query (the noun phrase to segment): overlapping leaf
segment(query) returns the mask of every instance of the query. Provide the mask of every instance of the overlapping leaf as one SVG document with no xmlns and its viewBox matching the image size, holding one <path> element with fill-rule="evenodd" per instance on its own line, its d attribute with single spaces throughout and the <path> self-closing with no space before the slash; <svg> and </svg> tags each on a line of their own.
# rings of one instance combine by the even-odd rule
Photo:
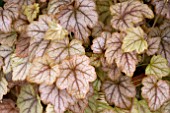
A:
<svg viewBox="0 0 170 113">
<path fill-rule="evenodd" d="M 160 14 L 168 19 L 170 19 L 170 1 L 168 0 L 152 0 L 152 4 L 155 6 L 155 10 L 156 14 L 160 15 Z"/>
<path fill-rule="evenodd" d="M 36 2 L 34 1 L 36 0 L 2 0 L 9 3 L 15 3 L 19 5 L 20 6 L 26 5 L 30 5 Z"/>
<path fill-rule="evenodd" d="M 136 68 L 136 64 L 138 63 L 137 57 L 135 53 L 136 52 L 126 52 L 124 53 L 121 48 L 122 44 L 122 40 L 124 35 L 125 34 L 113 33 L 111 38 L 108 39 L 106 43 L 106 47 L 107 47 L 105 54 L 107 63 L 110 64 L 114 64 L 112 63 L 116 62 L 118 68 L 128 76 L 133 76 L 133 74 Z"/>
<path fill-rule="evenodd" d="M 75 55 L 83 55 L 85 54 L 85 50 L 83 46 L 82 47 L 82 42 L 76 39 L 74 39 L 70 42 L 68 37 L 65 38 L 61 40 L 56 40 L 52 42 L 48 50 L 47 51 L 48 55 L 58 63 L 65 59 L 65 58 Z"/>
<path fill-rule="evenodd" d="M 153 111 L 155 111 L 159 109 L 164 103 L 165 102 L 170 98 L 170 94 L 169 89 L 170 88 L 169 84 L 165 81 L 161 80 L 157 80 L 156 77 L 152 76 L 147 76 L 149 77 L 144 78 L 142 82 L 143 86 L 144 85 L 142 89 L 142 94 L 143 98 L 147 99 L 149 108 Z"/>
<path fill-rule="evenodd" d="M 31 82 L 39 84 L 45 83 L 44 84 L 50 85 L 54 83 L 57 77 L 59 77 L 60 74 L 59 65 L 54 63 L 54 61 L 50 59 L 47 55 L 43 55 L 45 56 L 34 59 L 31 67 L 29 75 L 28 74 L 27 79 L 30 83 Z"/>
<path fill-rule="evenodd" d="M 33 5 L 23 6 L 23 11 L 24 9 L 23 13 L 27 16 L 28 21 L 31 22 L 36 18 L 39 12 L 39 4 L 35 3 Z"/>
<path fill-rule="evenodd" d="M 7 87 L 8 83 L 4 77 L 0 76 L 0 100 L 4 99 L 3 98 L 3 95 L 7 94 L 8 88 Z M 2 73 L 2 72 L 1 71 L 1 73 Z"/>
<path fill-rule="evenodd" d="M 57 15 L 57 17 L 60 22 L 60 24 L 70 32 L 74 32 L 76 38 L 83 41 L 85 43 L 89 43 L 89 39 L 88 36 L 90 35 L 90 31 L 89 31 L 88 27 L 92 28 L 93 27 L 97 24 L 98 18 L 98 16 L 96 10 L 95 12 L 96 8 L 95 4 L 93 0 L 67 0 L 63 1 L 63 4 L 61 9 Z M 55 3 L 57 8 L 59 4 L 60 6 L 60 1 L 59 1 Z"/>
<path fill-rule="evenodd" d="M 90 60 L 87 56 L 83 55 L 82 56 L 76 55 L 73 56 L 73 57 L 68 60 L 63 61 L 60 66 L 61 73 L 56 83 L 58 88 L 59 87 L 61 89 L 67 89 L 68 93 L 77 98 L 85 98 L 86 95 L 89 90 L 89 82 L 91 82 L 95 80 L 96 78 L 96 73 L 94 67 L 93 67 L 89 65 L 90 61 Z"/>
<path fill-rule="evenodd" d="M 112 27 L 119 30 L 123 31 L 127 29 L 128 28 L 132 27 L 136 24 L 137 24 L 143 20 L 144 18 L 148 18 L 150 19 L 154 17 L 154 15 L 152 11 L 148 6 L 144 4 L 139 1 L 134 0 L 130 0 L 125 2 L 115 4 L 110 7 L 111 13 L 113 16 L 113 17 L 111 21 Z"/>
<path fill-rule="evenodd" d="M 14 101 L 13 101 L 9 99 L 5 99 L 1 101 L 3 102 L 0 103 L 0 109 L 1 113 L 19 113 L 19 111 L 15 106 L 15 105 Z"/>
<path fill-rule="evenodd" d="M 39 96 L 37 94 L 39 93 L 35 91 L 33 86 L 29 84 L 27 85 L 23 85 L 21 89 L 20 93 L 17 100 L 17 106 L 19 109 L 20 113 L 42 113 L 43 111 L 42 106 L 40 102 Z"/>
<path fill-rule="evenodd" d="M 70 104 L 73 105 L 75 101 L 75 99 L 70 96 L 65 89 L 63 90 L 58 89 L 55 85 L 48 85 L 42 84 L 41 86 L 40 84 L 39 90 L 41 94 L 41 99 L 45 104 L 52 103 L 50 104 L 54 105 L 54 109 L 56 113 L 64 113 L 64 111 L 68 108 Z"/>
<path fill-rule="evenodd" d="M 135 28 L 130 28 L 126 30 L 127 35 L 124 37 L 123 41 L 122 48 L 124 52 L 131 52 L 135 50 L 138 54 L 145 52 L 143 51 L 147 49 L 148 45 L 145 39 L 146 34 L 144 32 L 141 27 L 137 27 Z"/>
<path fill-rule="evenodd" d="M 93 40 L 93 44 L 92 44 L 91 48 L 93 51 L 93 53 L 104 53 L 105 52 L 106 40 L 111 37 L 111 34 L 108 32 L 102 32 L 101 35 L 101 37 L 98 37 Z"/>
<path fill-rule="evenodd" d="M 13 20 L 18 18 L 19 14 L 19 8 L 17 4 L 13 3 L 5 3 L 4 7 L 2 7 L 4 8 L 0 7 L 0 31 L 5 32 L 6 32 L 6 33 L 11 31 L 11 25 Z"/>
<path fill-rule="evenodd" d="M 159 55 L 155 56 L 155 55 L 151 58 L 150 63 L 146 68 L 145 71 L 146 76 L 147 75 L 153 75 L 158 77 L 159 78 L 165 77 L 165 76 L 169 75 L 170 71 L 170 68 L 168 67 L 168 63 L 166 59 Z"/>
<path fill-rule="evenodd" d="M 169 113 L 170 111 L 170 101 L 169 101 L 165 103 L 164 104 L 161 108 L 161 113 Z"/>
<path fill-rule="evenodd" d="M 17 57 L 14 53 L 11 57 L 13 58 L 11 58 L 12 64 L 11 62 L 13 72 L 12 73 L 12 80 L 15 81 L 22 81 L 26 79 L 26 78 L 29 74 L 30 69 L 31 65 L 29 61 L 28 57 L 23 58 Z"/>
<path fill-rule="evenodd" d="M 136 95 L 135 86 L 131 83 L 131 79 L 130 78 L 125 76 L 121 76 L 118 81 L 118 82 L 109 81 L 105 81 L 102 87 L 102 88 L 105 93 L 106 98 L 107 102 L 108 102 L 112 105 L 114 104 L 116 106 L 122 108 L 126 108 L 126 109 L 131 107 L 132 105 L 132 100 L 135 96 Z"/>
<path fill-rule="evenodd" d="M 16 32 L 12 32 L 6 33 L 0 32 L 0 42 L 2 45 L 13 46 L 15 43 L 17 39 L 17 35 L 18 36 Z"/>
</svg>

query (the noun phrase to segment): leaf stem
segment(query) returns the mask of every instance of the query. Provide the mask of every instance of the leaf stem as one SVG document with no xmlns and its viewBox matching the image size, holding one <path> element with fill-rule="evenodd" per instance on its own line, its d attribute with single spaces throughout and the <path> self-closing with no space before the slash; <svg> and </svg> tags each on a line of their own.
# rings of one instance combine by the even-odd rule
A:
<svg viewBox="0 0 170 113">
<path fill-rule="evenodd" d="M 145 66 L 149 64 L 141 64 L 136 67 L 138 67 Z"/>
</svg>

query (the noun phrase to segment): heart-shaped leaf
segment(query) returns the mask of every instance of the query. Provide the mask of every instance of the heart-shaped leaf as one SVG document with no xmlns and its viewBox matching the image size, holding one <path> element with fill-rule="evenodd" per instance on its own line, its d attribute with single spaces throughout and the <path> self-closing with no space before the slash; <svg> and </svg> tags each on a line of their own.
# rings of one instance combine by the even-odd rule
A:
<svg viewBox="0 0 170 113">
<path fill-rule="evenodd" d="M 6 33 L 0 32 L 0 42 L 2 45 L 13 46 L 15 43 L 17 39 L 17 35 L 18 36 L 16 32 L 12 32 Z"/>
<path fill-rule="evenodd" d="M 12 64 L 11 62 L 13 72 L 12 73 L 12 80 L 15 81 L 22 81 L 26 79 L 26 78 L 29 74 L 30 69 L 31 65 L 29 62 L 29 61 L 28 57 L 23 58 L 17 57 L 14 53 L 11 57 L 13 58 L 11 58 Z"/>
<path fill-rule="evenodd" d="M 33 86 L 29 84 L 25 85 L 23 85 L 21 89 L 20 93 L 17 100 L 17 107 L 19 108 L 20 112 L 21 113 L 43 113 L 43 109 L 38 95 L 37 96 L 38 92 L 36 91 L 35 91 Z"/>
<path fill-rule="evenodd" d="M 93 40 L 93 44 L 92 44 L 91 48 L 93 51 L 93 53 L 104 53 L 105 50 L 106 40 L 111 37 L 111 34 L 108 32 L 102 32 L 100 37 L 98 37 Z"/>
<path fill-rule="evenodd" d="M 1 101 L 3 102 L 0 103 L 0 109 L 1 113 L 19 113 L 19 111 L 15 106 L 15 105 L 14 101 L 13 101 L 9 99 L 5 99 Z"/>
<path fill-rule="evenodd" d="M 70 104 L 73 105 L 75 101 L 75 99 L 70 96 L 65 89 L 63 90 L 58 89 L 55 85 L 49 85 L 41 84 L 39 88 L 39 90 L 41 94 L 41 99 L 45 104 L 52 103 L 50 104 L 54 105 L 54 109 L 56 113 L 64 113 L 64 111 L 68 108 Z"/>
<path fill-rule="evenodd" d="M 66 0 L 62 2 L 64 3 L 63 4 L 61 9 L 60 7 L 59 14 L 58 12 L 57 17 L 61 25 L 65 28 L 70 32 L 74 32 L 75 36 L 75 38 L 83 41 L 83 43 L 89 43 L 89 39 L 88 36 L 90 35 L 90 31 L 87 27 L 92 28 L 97 24 L 98 19 L 98 15 L 96 11 L 95 12 L 96 8 L 94 1 L 92 0 Z M 61 4 L 59 0 L 57 3 L 56 1 L 56 7 Z M 66 1 L 68 2 L 65 2 Z"/>
<path fill-rule="evenodd" d="M 24 9 L 23 13 L 27 16 L 28 21 L 31 22 L 36 18 L 38 13 L 39 13 L 39 4 L 35 3 L 32 5 L 23 6 L 23 11 Z"/>
<path fill-rule="evenodd" d="M 8 83 L 4 77 L 0 76 L 0 100 L 4 99 L 3 98 L 3 95 L 7 94 L 8 88 L 7 87 Z M 2 73 L 2 72 L 1 71 L 1 73 Z"/>
<path fill-rule="evenodd" d="M 105 81 L 102 87 L 103 92 L 104 91 L 106 97 L 107 103 L 108 101 L 111 105 L 115 104 L 114 105 L 121 108 L 125 108 L 127 109 L 131 107 L 132 105 L 132 100 L 135 96 L 136 95 L 135 86 L 131 83 L 131 79 L 130 78 L 125 76 L 121 76 L 118 81 L 112 82 L 114 81 Z"/>
<path fill-rule="evenodd" d="M 146 68 L 145 71 L 146 76 L 147 75 L 153 75 L 159 77 L 157 78 L 161 78 L 167 76 L 170 72 L 170 68 L 168 67 L 168 63 L 166 59 L 159 55 L 155 56 L 155 55 L 151 58 L 150 63 Z"/>
<path fill-rule="evenodd" d="M 45 34 L 45 35 L 44 39 L 49 40 L 57 40 L 55 39 L 59 40 L 64 39 L 68 34 L 67 30 L 66 30 L 56 22 L 50 22 L 49 24 L 49 28 Z"/>
<path fill-rule="evenodd" d="M 82 47 L 82 42 L 76 39 L 74 39 L 70 42 L 68 37 L 65 38 L 61 40 L 56 40 L 52 42 L 48 50 L 47 51 L 48 55 L 58 63 L 65 59 L 67 57 L 69 57 L 75 55 L 83 55 L 85 54 L 85 50 L 83 46 Z"/>
<path fill-rule="evenodd" d="M 141 1 L 133 0 L 128 0 L 128 1 L 120 3 L 115 4 L 110 7 L 111 13 L 113 16 L 112 20 L 111 21 L 112 27 L 119 30 L 124 31 L 128 28 L 134 27 L 134 25 L 139 23 L 140 22 L 145 18 L 147 18 L 151 19 L 155 16 L 154 15 L 152 11 L 147 5 L 140 2 Z"/>
<path fill-rule="evenodd" d="M 170 1 L 168 0 L 152 0 L 152 4 L 155 6 L 155 10 L 156 14 L 161 15 L 167 18 L 168 19 L 170 19 Z"/>
<path fill-rule="evenodd" d="M 93 82 L 96 78 L 96 73 L 94 67 L 93 67 L 89 65 L 90 61 L 90 60 L 87 56 L 83 55 L 82 56 L 76 55 L 73 56 L 73 57 L 68 60 L 63 61 L 60 66 L 60 69 L 61 73 L 56 83 L 58 88 L 59 87 L 61 89 L 65 89 L 65 87 L 70 95 L 74 96 L 79 99 L 84 98 L 89 90 L 89 82 Z"/>
<path fill-rule="evenodd" d="M 139 54 L 144 52 L 144 50 L 146 50 L 148 46 L 148 45 L 145 39 L 146 34 L 144 32 L 141 27 L 138 27 L 134 28 L 130 28 L 126 30 L 127 35 L 124 37 L 123 41 L 122 48 L 124 52 L 131 52 L 135 50 L 137 50 L 135 51 Z"/>
<path fill-rule="evenodd" d="M 159 81 L 156 77 L 152 76 L 147 76 L 149 77 L 144 78 L 142 82 L 142 83 L 144 86 L 142 88 L 142 94 L 143 98 L 147 99 L 148 104 L 150 109 L 153 111 L 155 111 L 159 109 L 164 103 L 165 102 L 169 99 L 170 99 L 170 94 L 169 90 L 170 86 L 169 85 L 166 81 L 160 80 Z"/>
<path fill-rule="evenodd" d="M 60 74 L 60 72 L 58 64 L 55 64 L 53 60 L 52 60 L 46 55 L 42 56 L 44 57 L 39 57 L 33 60 L 29 75 L 28 74 L 27 79 L 29 82 L 38 83 L 36 84 L 41 84 L 43 83 L 49 85 L 53 84 L 56 80 L 56 79 Z"/>
</svg>

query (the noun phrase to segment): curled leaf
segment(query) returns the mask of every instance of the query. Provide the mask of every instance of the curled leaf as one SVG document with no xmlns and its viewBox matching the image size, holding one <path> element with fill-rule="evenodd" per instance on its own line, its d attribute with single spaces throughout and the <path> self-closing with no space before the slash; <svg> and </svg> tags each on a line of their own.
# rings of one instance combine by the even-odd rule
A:
<svg viewBox="0 0 170 113">
<path fill-rule="evenodd" d="M 76 39 L 74 39 L 70 42 L 68 37 L 65 38 L 61 40 L 56 40 L 51 43 L 49 49 L 47 50 L 47 54 L 53 59 L 54 59 L 56 63 L 58 63 L 65 59 L 65 58 L 70 57 L 74 55 L 83 55 L 85 54 L 85 50 L 83 46 L 82 47 L 82 42 Z"/>
<path fill-rule="evenodd" d="M 165 81 L 161 80 L 157 80 L 156 77 L 152 76 L 147 76 L 149 77 L 144 78 L 142 82 L 142 83 L 144 86 L 142 88 L 142 94 L 143 98 L 147 99 L 148 105 L 151 110 L 154 111 L 158 110 L 161 106 L 165 102 L 170 98 L 170 94 L 169 89 L 170 88 L 169 84 Z"/>
<path fill-rule="evenodd" d="M 113 16 L 112 20 L 111 21 L 112 27 L 119 30 L 124 31 L 128 28 L 134 27 L 134 25 L 139 23 L 140 22 L 145 18 L 147 18 L 151 19 L 155 16 L 154 15 L 152 11 L 147 5 L 140 2 L 141 1 L 133 0 L 128 0 L 128 1 L 120 3 L 115 4 L 110 7 L 111 13 Z"/>
<path fill-rule="evenodd" d="M 157 78 L 161 78 L 167 76 L 170 72 L 170 68 L 168 67 L 168 63 L 166 59 L 159 55 L 155 56 L 155 55 L 151 58 L 150 63 L 146 68 L 145 71 L 146 76 L 147 75 L 153 75 L 159 77 Z"/>
<path fill-rule="evenodd" d="M 145 51 L 148 47 L 148 45 L 145 39 L 145 35 L 146 35 L 142 29 L 141 27 L 137 27 L 135 28 L 130 28 L 126 30 L 127 35 L 124 37 L 123 41 L 122 48 L 124 52 L 131 52 L 135 50 L 137 50 L 135 51 L 139 54 L 144 52 L 144 49 Z"/>
<path fill-rule="evenodd" d="M 18 97 L 17 101 L 17 105 L 21 113 L 42 113 L 43 111 L 42 106 L 40 102 L 39 96 L 36 94 L 39 94 L 35 91 L 33 86 L 28 84 L 29 85 L 26 85 L 22 86 L 21 91 Z"/>
<path fill-rule="evenodd" d="M 111 105 L 115 104 L 114 105 L 121 108 L 125 108 L 127 109 L 131 107 L 132 105 L 132 100 L 135 96 L 136 95 L 135 86 L 131 83 L 131 79 L 130 78 L 125 76 L 121 76 L 117 82 L 109 81 L 105 81 L 102 87 L 103 91 L 104 91 L 107 102 L 111 104 Z"/>
<path fill-rule="evenodd" d="M 31 67 L 29 75 L 28 74 L 27 79 L 30 83 L 31 82 L 39 84 L 45 83 L 44 84 L 50 85 L 54 83 L 57 77 L 59 77 L 60 73 L 58 64 L 55 64 L 53 60 L 51 60 L 48 56 L 44 55 L 46 56 L 35 58 L 37 59 L 34 59 Z"/>
<path fill-rule="evenodd" d="M 93 67 L 89 65 L 90 61 L 90 60 L 87 56 L 83 55 L 82 56 L 76 55 L 73 56 L 73 57 L 68 60 L 65 60 L 65 61 L 61 63 L 60 68 L 61 73 L 58 79 L 57 80 L 56 85 L 61 89 L 65 89 L 65 87 L 70 95 L 74 96 L 79 99 L 84 98 L 89 90 L 89 82 L 93 82 L 96 78 L 96 73 L 94 67 Z"/>
</svg>

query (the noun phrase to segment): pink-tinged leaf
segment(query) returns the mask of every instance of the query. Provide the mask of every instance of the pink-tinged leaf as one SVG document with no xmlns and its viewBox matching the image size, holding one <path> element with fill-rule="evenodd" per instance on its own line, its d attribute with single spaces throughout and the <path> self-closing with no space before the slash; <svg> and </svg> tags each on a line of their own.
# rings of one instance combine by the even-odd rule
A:
<svg viewBox="0 0 170 113">
<path fill-rule="evenodd" d="M 125 76 L 121 76 L 118 81 L 112 82 L 114 81 L 105 81 L 102 87 L 103 92 L 104 91 L 106 99 L 109 104 L 113 105 L 113 104 L 118 107 L 123 108 L 129 109 L 132 105 L 133 98 L 135 97 L 136 93 L 135 86 L 131 83 L 131 79 L 130 78 Z"/>
<path fill-rule="evenodd" d="M 2 0 L 9 3 L 15 3 L 19 5 L 20 6 L 26 5 L 30 5 L 34 3 L 35 3 L 36 0 Z"/>
<path fill-rule="evenodd" d="M 79 99 L 85 98 L 87 93 L 89 90 L 89 82 L 93 82 L 96 78 L 96 73 L 94 67 L 93 68 L 90 64 L 89 66 L 90 60 L 87 56 L 83 55 L 82 56 L 76 55 L 73 56 L 73 57 L 69 59 L 62 62 L 60 66 L 60 69 L 61 73 L 59 77 L 56 82 L 57 87 L 61 88 L 59 89 L 65 89 L 65 87 L 70 95 L 74 96 Z"/>
<path fill-rule="evenodd" d="M 155 111 L 159 109 L 164 103 L 165 102 L 170 99 L 170 90 L 169 92 L 170 87 L 168 83 L 167 82 L 163 80 L 159 80 L 154 76 L 149 76 L 145 78 L 144 78 L 142 82 L 142 83 L 144 86 L 142 88 L 142 94 L 143 98 L 145 98 L 147 100 L 149 108 L 153 111 Z"/>
<path fill-rule="evenodd" d="M 68 94 L 66 90 L 65 89 L 63 90 L 58 89 L 55 85 L 49 85 L 41 84 L 39 88 L 39 89 L 41 96 L 41 100 L 46 104 L 52 103 L 50 104 L 54 105 L 54 109 L 56 113 L 64 113 L 64 111 L 70 106 L 68 105 L 72 105 L 74 104 L 76 100 Z"/>
</svg>

